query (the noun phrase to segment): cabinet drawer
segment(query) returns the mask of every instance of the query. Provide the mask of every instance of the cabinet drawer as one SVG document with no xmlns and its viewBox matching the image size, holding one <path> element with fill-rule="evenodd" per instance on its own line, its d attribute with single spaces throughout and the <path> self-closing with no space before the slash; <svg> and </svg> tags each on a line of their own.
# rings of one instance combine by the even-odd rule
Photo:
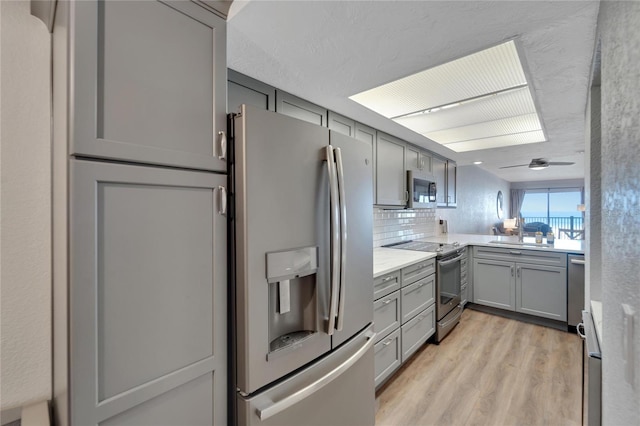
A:
<svg viewBox="0 0 640 426">
<path fill-rule="evenodd" d="M 400 288 L 400 270 L 375 278 L 374 279 L 374 300 L 384 296 L 393 292 Z"/>
<path fill-rule="evenodd" d="M 401 338 L 400 329 L 398 329 L 387 336 L 374 346 L 374 352 L 375 386 L 377 387 L 399 367 L 401 363 Z"/>
<path fill-rule="evenodd" d="M 523 262 L 533 264 L 553 266 L 566 267 L 566 253 L 562 253 L 539 250 L 530 250 L 515 248 L 508 249 L 504 248 L 484 247 L 476 246 L 474 249 L 474 257 L 488 259 L 517 262 Z"/>
<path fill-rule="evenodd" d="M 402 288 L 400 292 L 401 294 L 402 322 L 403 324 L 414 317 L 419 313 L 435 302 L 435 273 L 429 276 Z"/>
<path fill-rule="evenodd" d="M 405 286 L 415 282 L 427 276 L 435 273 L 435 259 L 428 259 L 402 269 L 402 285 Z"/>
<path fill-rule="evenodd" d="M 374 330 L 376 333 L 376 341 L 380 340 L 390 332 L 400 326 L 400 317 L 401 313 L 400 298 L 400 291 L 396 291 L 374 302 Z"/>
<path fill-rule="evenodd" d="M 463 283 L 461 287 L 461 302 L 463 305 L 467 303 L 468 299 L 468 288 L 466 283 Z"/>
<path fill-rule="evenodd" d="M 430 307 L 423 311 L 414 318 L 401 327 L 402 358 L 402 362 L 405 362 L 420 346 L 425 343 L 427 339 L 435 333 L 435 305 L 431 305 Z"/>
</svg>

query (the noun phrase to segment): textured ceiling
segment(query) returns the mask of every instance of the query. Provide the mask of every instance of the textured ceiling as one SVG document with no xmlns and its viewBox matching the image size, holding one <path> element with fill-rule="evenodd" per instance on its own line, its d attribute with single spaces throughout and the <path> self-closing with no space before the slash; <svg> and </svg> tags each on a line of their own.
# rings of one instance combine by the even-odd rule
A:
<svg viewBox="0 0 640 426">
<path fill-rule="evenodd" d="M 460 166 L 478 160 L 485 161 L 480 167 L 510 182 L 580 178 L 584 178 L 583 155 L 577 152 L 584 150 L 584 115 L 595 41 L 599 1 L 255 1 L 245 2 L 236 0 L 233 4 L 228 25 L 228 67 L 237 71 L 457 161 Z M 352 95 L 379 85 L 451 61 L 510 39 L 515 39 L 549 142 L 461 153 L 457 153 L 401 126 L 348 99 Z M 534 158 L 543 157 L 553 161 L 575 161 L 573 166 L 551 167 L 543 171 L 530 171 L 526 167 L 501 170 L 501 166 L 527 163 Z"/>
</svg>

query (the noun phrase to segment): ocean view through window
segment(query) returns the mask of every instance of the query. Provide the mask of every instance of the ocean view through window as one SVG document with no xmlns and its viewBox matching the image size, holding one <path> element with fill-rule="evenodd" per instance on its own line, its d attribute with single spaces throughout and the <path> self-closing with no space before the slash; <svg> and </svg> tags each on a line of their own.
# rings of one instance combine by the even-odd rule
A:
<svg viewBox="0 0 640 426">
<path fill-rule="evenodd" d="M 528 189 L 525 194 L 524 200 L 521 208 L 521 212 L 526 224 L 537 222 L 549 225 L 558 239 L 584 239 L 584 213 L 578 210 L 578 205 L 583 204 L 583 194 L 581 188 L 563 188 L 561 189 Z"/>
</svg>

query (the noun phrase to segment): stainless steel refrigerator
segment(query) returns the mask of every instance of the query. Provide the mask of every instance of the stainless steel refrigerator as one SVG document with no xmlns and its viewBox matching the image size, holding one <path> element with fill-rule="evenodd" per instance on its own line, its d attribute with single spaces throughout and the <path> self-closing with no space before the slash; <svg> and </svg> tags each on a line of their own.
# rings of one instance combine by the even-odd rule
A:
<svg viewBox="0 0 640 426">
<path fill-rule="evenodd" d="M 235 383 L 232 387 L 237 425 L 373 425 L 375 410 L 374 382 L 372 260 L 372 153 L 370 145 L 322 127 L 243 104 L 240 114 L 231 117 L 234 156 L 231 164 L 234 248 L 233 258 L 235 313 L 234 329 L 235 353 Z"/>
</svg>

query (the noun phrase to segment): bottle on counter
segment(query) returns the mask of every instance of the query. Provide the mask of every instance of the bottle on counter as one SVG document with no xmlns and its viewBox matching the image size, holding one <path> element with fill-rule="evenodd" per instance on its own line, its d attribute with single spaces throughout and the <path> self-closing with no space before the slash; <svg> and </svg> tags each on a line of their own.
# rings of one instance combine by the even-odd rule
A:
<svg viewBox="0 0 640 426">
<path fill-rule="evenodd" d="M 554 233 L 551 231 L 550 230 L 547 234 L 547 243 L 549 244 L 553 244 L 554 242 Z"/>
<path fill-rule="evenodd" d="M 542 243 L 542 232 L 540 231 L 536 231 L 535 234 L 535 243 L 539 244 Z"/>
</svg>

